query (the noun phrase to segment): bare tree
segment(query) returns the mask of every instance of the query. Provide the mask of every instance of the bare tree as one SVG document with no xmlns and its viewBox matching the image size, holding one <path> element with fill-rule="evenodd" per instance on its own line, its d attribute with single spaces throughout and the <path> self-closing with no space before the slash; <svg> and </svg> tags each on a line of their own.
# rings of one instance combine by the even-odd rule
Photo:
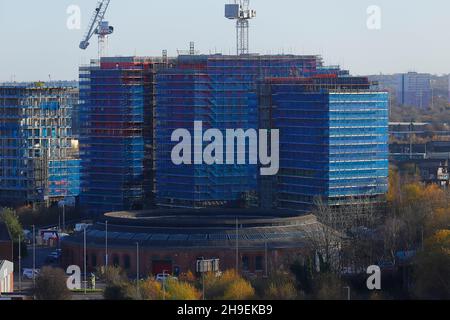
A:
<svg viewBox="0 0 450 320">
<path fill-rule="evenodd" d="M 307 236 L 311 247 L 328 269 L 328 271 L 339 272 L 342 270 L 343 266 L 350 267 L 355 270 L 360 270 L 370 264 L 378 254 L 375 233 L 376 227 L 381 219 L 380 211 L 369 198 L 359 199 L 354 199 L 348 204 L 343 204 L 339 206 L 332 206 L 325 203 L 321 198 L 317 198 L 313 212 L 320 224 L 310 231 Z"/>
</svg>

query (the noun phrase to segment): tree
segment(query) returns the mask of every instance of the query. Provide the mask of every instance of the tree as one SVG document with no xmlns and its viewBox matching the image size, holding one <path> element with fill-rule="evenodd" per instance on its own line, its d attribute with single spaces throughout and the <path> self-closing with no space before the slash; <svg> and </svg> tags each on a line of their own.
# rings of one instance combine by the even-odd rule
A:
<svg viewBox="0 0 450 320">
<path fill-rule="evenodd" d="M 308 257 L 302 261 L 298 260 L 293 263 L 290 267 L 290 271 L 292 272 L 296 279 L 297 289 L 298 291 L 302 291 L 306 294 L 311 294 L 312 292 L 314 272 L 315 272 L 313 259 L 312 257 Z"/>
<path fill-rule="evenodd" d="M 105 300 L 129 300 L 138 299 L 137 294 L 135 287 L 131 284 L 124 270 L 119 267 L 102 267 L 100 270 L 100 278 L 105 281 L 107 285 L 103 293 Z"/>
<path fill-rule="evenodd" d="M 253 288 L 249 282 L 242 278 L 239 278 L 232 282 L 228 285 L 223 296 L 223 300 L 249 300 L 253 298 L 255 294 L 254 288 Z"/>
<path fill-rule="evenodd" d="M 259 298 L 271 300 L 294 300 L 299 298 L 303 295 L 297 292 L 296 283 L 296 279 L 292 273 L 284 271 L 279 270 L 272 273 L 268 279 L 263 279 L 259 278 L 252 281 L 252 284 L 255 289 L 256 294 Z"/>
<path fill-rule="evenodd" d="M 141 298 L 144 300 L 163 300 L 164 298 L 164 294 L 161 282 L 159 282 L 153 279 L 148 279 L 144 281 L 143 281 L 140 286 L 140 290 Z"/>
<path fill-rule="evenodd" d="M 136 296 L 136 290 L 133 291 L 130 282 L 126 281 L 123 282 L 117 283 L 112 283 L 107 286 L 104 291 L 103 294 L 105 300 L 132 300 L 137 299 Z"/>
<path fill-rule="evenodd" d="M 35 297 L 39 300 L 67 300 L 71 298 L 71 293 L 67 287 L 66 280 L 67 282 L 67 277 L 64 271 L 61 269 L 49 267 L 43 267 L 39 275 L 36 279 Z"/>
<path fill-rule="evenodd" d="M 218 300 L 235 300 L 250 299 L 254 297 L 255 291 L 249 282 L 241 277 L 235 270 L 229 270 L 224 272 L 221 276 L 217 276 L 212 273 L 205 275 L 205 292 L 207 299 Z"/>
<path fill-rule="evenodd" d="M 188 300 L 190 301 L 195 300 L 199 300 L 202 294 L 194 287 L 191 284 L 184 282 L 172 279 L 168 279 L 165 284 L 166 288 L 166 292 L 167 294 L 166 299 L 171 300 Z"/>
<path fill-rule="evenodd" d="M 346 285 L 342 282 L 340 278 L 334 274 L 330 273 L 323 273 L 316 278 L 314 282 L 314 298 L 318 300 L 342 300 L 344 297 L 344 289 Z"/>
<path fill-rule="evenodd" d="M 162 283 L 151 278 L 138 282 L 139 290 L 137 290 L 135 281 L 129 281 L 120 268 L 108 268 L 109 270 L 104 273 L 103 277 L 108 280 L 108 284 L 104 292 L 104 298 L 107 300 L 164 300 L 198 300 L 201 295 L 195 287 L 189 283 L 172 279 L 167 280 L 164 285 L 164 290 Z"/>
<path fill-rule="evenodd" d="M 318 267 L 320 272 L 330 272 L 339 273 L 343 267 L 351 267 L 358 270 L 365 266 L 372 261 L 377 254 L 375 244 L 373 240 L 373 234 L 376 227 L 380 220 L 380 213 L 369 198 L 355 199 L 352 201 L 352 205 L 336 206 L 327 205 L 321 198 L 317 198 L 315 202 L 315 206 L 312 213 L 317 218 L 318 222 L 314 228 L 310 227 L 305 232 L 312 254 L 316 256 L 316 267 Z"/>
<path fill-rule="evenodd" d="M 416 297 L 424 299 L 450 299 L 450 230 L 443 230 L 438 232 L 427 240 L 425 244 L 424 250 L 417 255 L 414 265 L 414 290 Z"/>
<path fill-rule="evenodd" d="M 108 284 L 116 284 L 121 283 L 128 280 L 126 273 L 122 268 L 114 266 L 110 266 L 106 267 L 105 266 L 100 268 L 99 273 L 99 277 L 103 280 Z"/>
<path fill-rule="evenodd" d="M 186 282 L 190 283 L 194 283 L 196 281 L 196 277 L 195 276 L 192 272 L 193 271 L 189 271 L 186 273 L 182 273 L 179 277 L 180 280 Z"/>
<path fill-rule="evenodd" d="M 24 239 L 24 235 L 22 226 L 16 213 L 14 210 L 6 208 L 1 211 L 0 218 L 6 225 L 11 235 L 13 241 L 18 242 L 19 238 L 19 236 L 22 240 Z"/>
</svg>

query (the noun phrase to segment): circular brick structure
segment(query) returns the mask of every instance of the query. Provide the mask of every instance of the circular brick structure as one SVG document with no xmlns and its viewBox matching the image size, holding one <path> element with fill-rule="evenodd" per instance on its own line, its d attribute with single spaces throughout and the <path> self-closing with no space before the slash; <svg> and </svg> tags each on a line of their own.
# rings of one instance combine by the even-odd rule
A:
<svg viewBox="0 0 450 320">
<path fill-rule="evenodd" d="M 319 224 L 314 216 L 285 211 L 250 209 L 203 209 L 201 210 L 166 210 L 132 211 L 108 213 L 101 219 L 86 231 L 87 245 L 87 266 L 90 272 L 105 264 L 106 235 L 108 244 L 108 264 L 122 267 L 132 276 L 136 276 L 138 259 L 140 276 L 162 273 L 163 271 L 177 275 L 191 271 L 195 273 L 197 259 L 220 259 L 220 270 L 235 269 L 237 264 L 240 272 L 260 276 L 289 263 L 296 259 L 301 259 L 309 253 L 308 239 L 312 233 L 320 231 Z M 62 240 L 63 265 L 78 265 L 83 268 L 84 234 L 80 232 Z"/>
</svg>

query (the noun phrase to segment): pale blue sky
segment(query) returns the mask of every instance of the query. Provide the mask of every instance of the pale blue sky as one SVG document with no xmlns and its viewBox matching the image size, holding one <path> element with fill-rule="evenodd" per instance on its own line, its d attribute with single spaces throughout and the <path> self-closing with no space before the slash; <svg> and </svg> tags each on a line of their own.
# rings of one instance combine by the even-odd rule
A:
<svg viewBox="0 0 450 320">
<path fill-rule="evenodd" d="M 251 51 L 262 53 L 279 53 L 322 54 L 327 64 L 340 64 L 354 74 L 387 73 L 414 71 L 437 73 L 450 73 L 450 0 L 252 0 L 251 4 L 259 16 L 251 23 Z M 71 80 L 77 78 L 77 68 L 80 63 L 85 63 L 96 56 L 97 45 L 95 38 L 88 52 L 77 49 L 97 0 L 0 0 L 0 81 L 9 81 L 14 74 L 16 81 L 47 80 L 49 73 L 53 79 Z M 163 49 L 167 49 L 170 55 L 175 55 L 177 49 L 187 49 L 190 41 L 195 41 L 197 49 L 204 53 L 219 51 L 227 54 L 235 52 L 235 35 L 234 22 L 224 19 L 224 4 L 230 0 L 112 0 L 107 17 L 116 30 L 110 41 L 110 55 L 160 55 Z M 382 28 L 378 31 L 368 30 L 366 26 L 367 15 L 366 10 L 369 5 L 379 5 L 382 10 Z M 66 26 L 67 15 L 66 10 L 70 4 L 79 5 L 82 11 L 82 30 L 69 30 Z"/>
</svg>

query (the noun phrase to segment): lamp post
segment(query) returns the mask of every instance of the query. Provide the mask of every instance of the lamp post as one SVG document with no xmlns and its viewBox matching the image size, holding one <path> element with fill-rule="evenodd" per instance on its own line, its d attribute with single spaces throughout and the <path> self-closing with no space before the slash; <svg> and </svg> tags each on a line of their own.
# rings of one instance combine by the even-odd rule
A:
<svg viewBox="0 0 450 320">
<path fill-rule="evenodd" d="M 238 218 L 236 218 L 236 249 L 236 272 L 238 275 L 239 271 L 239 229 Z"/>
<path fill-rule="evenodd" d="M 19 271 L 19 290 L 21 293 L 22 289 L 22 285 L 21 280 L 22 280 L 21 267 L 21 237 L 19 233 L 19 242 L 18 255 Z"/>
<path fill-rule="evenodd" d="M 65 222 L 65 202 L 63 202 L 62 211 L 62 225 L 63 231 L 64 233 L 66 229 Z"/>
<path fill-rule="evenodd" d="M 87 292 L 87 261 L 86 257 L 87 253 L 86 246 L 86 224 L 84 227 L 84 293 L 86 296 Z"/>
<path fill-rule="evenodd" d="M 105 264 L 106 270 L 108 267 L 108 220 L 106 220 L 105 225 Z"/>
<path fill-rule="evenodd" d="M 36 242 L 35 229 L 35 225 L 32 226 L 33 240 L 33 287 L 35 290 L 36 286 L 35 276 L 36 270 Z"/>
<path fill-rule="evenodd" d="M 136 242 L 136 276 L 137 274 L 136 282 L 136 286 L 137 298 L 138 298 L 140 294 L 139 285 L 140 277 L 139 262 L 140 264 L 139 257 L 139 242 Z"/>
</svg>

